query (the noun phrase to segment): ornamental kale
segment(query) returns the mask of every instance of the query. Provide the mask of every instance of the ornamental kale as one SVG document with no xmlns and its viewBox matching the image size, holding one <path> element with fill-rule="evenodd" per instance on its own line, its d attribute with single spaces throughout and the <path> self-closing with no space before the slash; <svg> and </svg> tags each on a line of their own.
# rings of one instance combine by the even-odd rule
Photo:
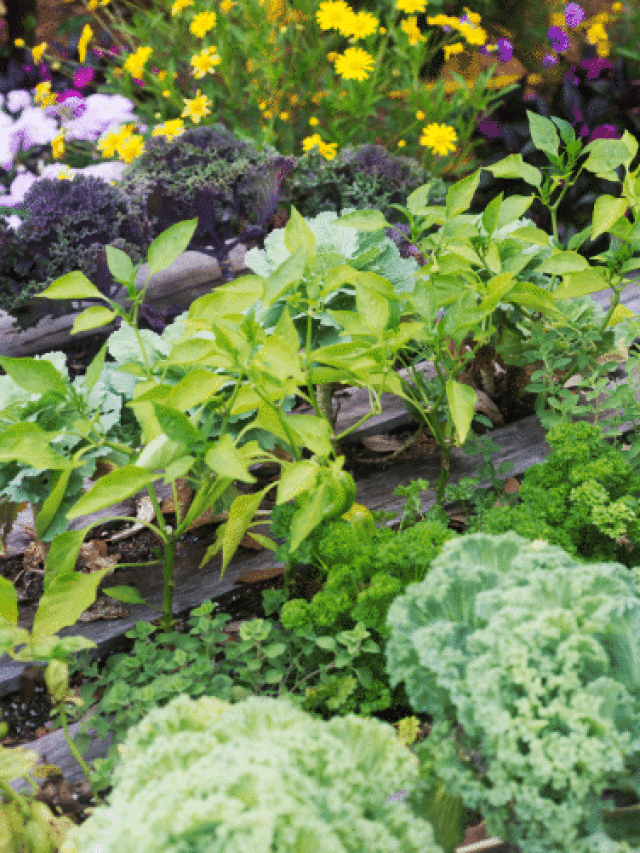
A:
<svg viewBox="0 0 640 853">
<path fill-rule="evenodd" d="M 550 457 L 527 470 L 519 491 L 519 504 L 511 507 L 501 506 L 484 510 L 472 529 L 495 534 L 510 529 L 530 539 L 542 538 L 563 547 L 575 556 L 591 561 L 614 559 L 627 565 L 634 565 L 640 556 L 640 527 L 639 514 L 640 476 L 622 450 L 607 443 L 598 425 L 581 421 L 573 423 L 561 423 L 551 428 L 547 434 L 547 440 L 552 449 Z"/>
<path fill-rule="evenodd" d="M 403 681 L 415 712 L 433 715 L 437 722 L 418 752 L 426 777 L 445 785 L 449 794 L 461 796 L 468 808 L 481 810 L 490 833 L 531 853 L 591 853 L 602 833 L 601 819 L 605 792 L 618 791 L 639 795 L 640 660 L 636 651 L 640 623 L 640 587 L 637 574 L 616 563 L 578 564 L 564 550 L 509 533 L 499 536 L 477 534 L 461 537 L 445 545 L 424 581 L 413 585 L 392 604 L 387 618 L 392 635 L 386 648 L 388 670 L 393 685 Z M 610 850 L 621 850 L 607 839 Z"/>
<path fill-rule="evenodd" d="M 285 699 L 251 698 L 232 706 L 208 697 L 195 701 L 180 695 L 164 708 L 154 710 L 126 737 L 108 803 L 97 807 L 85 823 L 71 832 L 60 853 L 88 853 L 99 848 L 104 853 L 135 849 L 139 853 L 186 853 L 187 849 L 207 853 L 231 853 L 239 850 L 332 853 L 438 853 L 430 824 L 414 815 L 409 805 L 392 797 L 401 789 L 410 788 L 418 778 L 415 757 L 399 742 L 390 724 L 352 716 L 325 721 L 315 720 Z"/>
<path fill-rule="evenodd" d="M 99 266 L 99 256 L 105 245 L 113 243 L 126 252 L 134 263 L 142 261 L 141 246 L 146 251 L 150 242 L 137 220 L 126 216 L 127 204 L 119 189 L 96 176 L 77 175 L 71 180 L 44 178 L 34 182 L 21 203 L 27 215 L 14 235 L 2 234 L 3 252 L 0 261 L 0 306 L 15 317 L 19 325 L 34 323 L 34 319 L 45 316 L 59 316 L 69 311 L 69 303 L 40 299 L 31 304 L 27 319 L 21 309 L 37 294 L 62 275 L 80 269 L 109 298 L 113 298 L 120 288 L 109 273 Z"/>
</svg>

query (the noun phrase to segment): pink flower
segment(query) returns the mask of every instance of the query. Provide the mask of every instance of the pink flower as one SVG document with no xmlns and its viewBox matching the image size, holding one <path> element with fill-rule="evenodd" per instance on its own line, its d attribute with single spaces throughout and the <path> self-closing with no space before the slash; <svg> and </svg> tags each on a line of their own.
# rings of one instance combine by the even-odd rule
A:
<svg viewBox="0 0 640 853">
<path fill-rule="evenodd" d="M 546 68 L 557 64 L 557 58 L 550 54 L 545 54 L 542 61 L 542 68 Z"/>
<path fill-rule="evenodd" d="M 87 86 L 94 78 L 94 70 L 90 67 L 85 67 L 77 70 L 73 77 L 73 86 L 81 89 Z"/>
</svg>

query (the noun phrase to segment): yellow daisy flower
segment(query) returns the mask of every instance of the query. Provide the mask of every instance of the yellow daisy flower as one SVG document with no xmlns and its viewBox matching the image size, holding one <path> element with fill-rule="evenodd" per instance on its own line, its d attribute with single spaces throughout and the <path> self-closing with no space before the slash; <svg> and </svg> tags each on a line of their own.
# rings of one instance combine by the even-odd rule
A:
<svg viewBox="0 0 640 853">
<path fill-rule="evenodd" d="M 443 156 L 455 150 L 455 143 L 457 140 L 457 135 L 454 129 L 444 124 L 431 123 L 423 129 L 423 134 L 419 141 L 422 146 L 428 147 L 441 156 Z"/>
<path fill-rule="evenodd" d="M 344 54 L 338 56 L 335 65 L 336 72 L 344 79 L 354 79 L 360 82 L 366 80 L 373 67 L 374 61 L 370 54 L 359 48 L 347 48 Z"/>
</svg>

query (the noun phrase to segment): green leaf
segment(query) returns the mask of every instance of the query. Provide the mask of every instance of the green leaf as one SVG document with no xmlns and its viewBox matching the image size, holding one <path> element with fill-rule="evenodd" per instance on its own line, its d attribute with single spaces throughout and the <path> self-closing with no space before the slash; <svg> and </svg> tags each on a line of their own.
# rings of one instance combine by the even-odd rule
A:
<svg viewBox="0 0 640 853">
<path fill-rule="evenodd" d="M 95 385 L 103 369 L 108 343 L 105 343 L 87 368 L 84 378 L 84 383 L 87 393 L 90 392 Z"/>
<path fill-rule="evenodd" d="M 298 508 L 292 518 L 290 529 L 290 551 L 295 551 L 311 532 L 322 520 L 325 507 L 328 505 L 330 496 L 329 486 L 325 481 L 312 491 L 308 500 L 303 501 L 302 506 Z"/>
<path fill-rule="evenodd" d="M 143 604 L 152 607 L 140 594 L 136 588 L 130 586 L 122 585 L 113 587 L 103 588 L 102 592 L 116 600 L 124 603 L 135 604 Z"/>
<path fill-rule="evenodd" d="M 96 298 L 104 301 L 108 301 L 95 285 L 93 285 L 85 275 L 79 271 L 75 271 L 64 275 L 56 280 L 43 291 L 35 295 L 51 299 L 77 299 Z"/>
<path fill-rule="evenodd" d="M 507 301 L 515 305 L 519 305 L 534 311 L 538 311 L 550 317 L 554 317 L 560 320 L 566 319 L 560 310 L 556 307 L 555 302 L 557 288 L 552 295 L 546 290 L 530 282 L 522 282 L 518 281 L 515 286 L 510 292 Z"/>
<path fill-rule="evenodd" d="M 98 584 L 106 574 L 113 571 L 112 566 L 86 574 L 73 570 L 86 534 L 93 525 L 89 525 L 81 530 L 62 533 L 53 539 L 46 562 L 46 572 L 51 579 L 46 586 L 35 617 L 32 635 L 35 640 L 55 634 L 63 628 L 74 625 L 78 618 L 96 600 Z"/>
<path fill-rule="evenodd" d="M 449 409 L 452 416 L 456 431 L 456 443 L 459 447 L 463 444 L 467 436 L 474 414 L 474 408 L 477 398 L 474 389 L 467 385 L 456 381 L 452 379 L 448 379 L 446 383 L 446 392 Z"/>
<path fill-rule="evenodd" d="M 108 244 L 105 248 L 107 259 L 107 263 L 109 270 L 116 280 L 121 283 L 126 283 L 134 279 L 134 267 L 132 262 L 127 254 L 121 250 Z"/>
<path fill-rule="evenodd" d="M 55 485 L 50 494 L 44 502 L 41 509 L 36 518 L 36 533 L 39 539 L 43 539 L 50 524 L 57 512 L 65 496 L 72 469 L 68 469 L 60 471 L 53 475 L 55 481 Z"/>
<path fill-rule="evenodd" d="M 305 264 L 305 249 L 301 246 L 291 255 L 266 279 L 262 299 L 265 306 L 269 306 L 279 299 L 288 288 L 293 284 L 299 283 L 303 279 Z"/>
<path fill-rule="evenodd" d="M 276 503 L 281 504 L 293 499 L 302 492 L 310 490 L 315 482 L 318 472 L 318 465 L 308 460 L 303 461 L 291 463 L 284 465 L 280 477 L 278 481 Z"/>
<path fill-rule="evenodd" d="M 358 210 L 338 217 L 335 222 L 340 223 L 348 227 L 356 228 L 362 231 L 378 231 L 386 227 L 391 227 L 380 210 Z"/>
<path fill-rule="evenodd" d="M 331 454 L 333 433 L 330 425 L 326 419 L 312 415 L 287 415 L 286 422 L 298 439 L 299 446 L 308 448 L 311 452 L 320 456 L 327 456 Z"/>
<path fill-rule="evenodd" d="M 480 171 L 478 168 L 474 173 L 459 181 L 449 188 L 446 198 L 446 212 L 447 218 L 451 218 L 468 210 L 470 207 L 480 179 Z"/>
<path fill-rule="evenodd" d="M 13 625 L 17 625 L 18 615 L 18 611 L 17 594 L 13 583 L 6 578 L 0 576 L 0 620 L 4 619 Z"/>
<path fill-rule="evenodd" d="M 573 272 L 580 272 L 590 268 L 589 262 L 575 251 L 555 251 L 552 255 L 543 261 L 537 268 L 536 272 L 555 274 L 561 274 Z"/>
<path fill-rule="evenodd" d="M 185 448 L 183 444 L 172 441 L 166 434 L 161 433 L 147 443 L 135 461 L 136 467 L 151 471 L 166 468 L 184 455 Z"/>
<path fill-rule="evenodd" d="M 311 259 L 315 256 L 316 243 L 316 239 L 313 233 L 303 218 L 294 206 L 292 206 L 289 219 L 285 227 L 284 240 L 286 247 L 292 256 L 301 247 L 304 251 L 305 259 L 305 263 L 309 263 Z"/>
<path fill-rule="evenodd" d="M 182 522 L 183 529 L 187 529 L 191 523 L 215 503 L 222 498 L 237 493 L 237 489 L 233 486 L 233 482 L 231 478 L 218 478 L 214 480 L 206 482 L 199 489 L 194 497 L 187 513 Z M 205 559 L 200 565 L 204 565 Z"/>
<path fill-rule="evenodd" d="M 424 215 L 423 212 L 425 208 L 429 206 L 430 190 L 431 188 L 429 182 L 417 188 L 408 196 L 406 206 L 410 213 L 414 216 Z"/>
<path fill-rule="evenodd" d="M 200 434 L 184 413 L 170 406 L 165 405 L 156 401 L 152 401 L 152 405 L 154 410 L 155 415 L 163 431 L 170 439 L 178 444 L 182 444 L 189 448 L 194 444 L 200 440 Z"/>
<path fill-rule="evenodd" d="M 246 495 L 241 495 L 235 498 L 230 508 L 228 521 L 223 525 L 224 529 L 222 540 L 222 573 L 224 572 L 252 521 L 255 514 L 267 491 L 272 488 L 272 483 L 262 490 L 254 494 Z"/>
<path fill-rule="evenodd" d="M 195 462 L 195 457 L 187 454 L 174 460 L 165 466 L 165 473 L 164 480 L 165 484 L 171 483 L 180 478 L 186 477 L 193 466 Z"/>
<path fill-rule="evenodd" d="M 584 149 L 590 153 L 583 167 L 597 175 L 602 176 L 612 172 L 622 165 L 629 166 L 634 156 L 625 142 L 621 139 L 595 139 Z M 620 181 L 616 175 L 613 180 Z"/>
<path fill-rule="evenodd" d="M 86 309 L 79 314 L 75 319 L 72 327 L 71 334 L 75 334 L 79 332 L 106 325 L 116 317 L 121 315 L 110 309 L 100 306 L 95 306 Z"/>
<path fill-rule="evenodd" d="M 389 319 L 389 300 L 372 288 L 362 286 L 358 286 L 356 290 L 356 307 L 360 320 L 370 329 L 374 332 L 377 338 L 381 339 Z"/>
<path fill-rule="evenodd" d="M 489 236 L 493 234 L 496 228 L 504 193 L 502 191 L 498 196 L 493 199 L 487 206 L 484 211 L 481 218 L 482 225 Z"/>
<path fill-rule="evenodd" d="M 0 357 L 0 365 L 16 384 L 33 394 L 42 394 L 52 390 L 63 396 L 67 395 L 68 385 L 53 364 L 45 359 L 36 359 L 27 357 L 21 358 L 4 357 Z"/>
<path fill-rule="evenodd" d="M 569 274 L 559 286 L 554 290 L 553 295 L 555 299 L 563 299 L 586 295 L 606 289 L 609 285 L 602 272 L 591 266 L 589 269 L 579 273 Z"/>
<path fill-rule="evenodd" d="M 205 455 L 206 464 L 221 477 L 226 477 L 248 483 L 256 482 L 256 478 L 248 472 L 248 460 L 241 448 L 237 447 L 229 434 L 224 434 Z"/>
<path fill-rule="evenodd" d="M 533 196 L 511 196 L 501 202 L 500 211 L 496 225 L 496 230 L 519 219 L 526 213 L 531 206 L 533 200 Z M 508 236 L 513 237 L 517 234 L 513 232 Z"/>
<path fill-rule="evenodd" d="M 178 409 L 185 411 L 206 402 L 213 398 L 228 379 L 226 376 L 214 373 L 202 367 L 192 367 L 186 374 L 173 388 L 167 399 L 168 403 Z"/>
<path fill-rule="evenodd" d="M 110 472 L 95 482 L 91 490 L 80 498 L 67 514 L 69 520 L 93 513 L 112 506 L 121 501 L 136 494 L 153 480 L 151 472 L 131 464 Z"/>
<path fill-rule="evenodd" d="M 545 117 L 533 112 L 527 110 L 527 115 L 529 122 L 529 127 L 532 140 L 535 146 L 540 150 L 545 152 L 550 158 L 554 158 L 558 156 L 559 146 L 559 139 L 557 131 L 553 123 Z"/>
<path fill-rule="evenodd" d="M 489 166 L 481 167 L 489 171 L 496 177 L 508 179 L 515 178 L 520 178 L 530 185 L 539 187 L 542 181 L 541 175 L 538 169 L 524 162 L 521 154 L 512 154 Z"/>
<path fill-rule="evenodd" d="M 55 452 L 50 446 L 51 439 L 60 433 L 45 432 L 35 423 L 19 423 L 12 426 L 0 433 L 0 463 L 13 461 L 15 460 L 42 470 L 62 470 L 73 465 L 69 460 Z"/>
<path fill-rule="evenodd" d="M 191 240 L 196 229 L 198 220 L 197 219 L 187 220 L 176 223 L 165 230 L 151 244 L 148 251 L 149 274 L 153 274 L 168 267 L 185 251 Z"/>
<path fill-rule="evenodd" d="M 620 217 L 624 216 L 628 203 L 626 199 L 622 198 L 617 199 L 609 195 L 602 195 L 596 201 L 594 208 L 592 220 L 592 226 L 590 238 L 593 241 L 601 234 L 608 230 Z"/>
</svg>

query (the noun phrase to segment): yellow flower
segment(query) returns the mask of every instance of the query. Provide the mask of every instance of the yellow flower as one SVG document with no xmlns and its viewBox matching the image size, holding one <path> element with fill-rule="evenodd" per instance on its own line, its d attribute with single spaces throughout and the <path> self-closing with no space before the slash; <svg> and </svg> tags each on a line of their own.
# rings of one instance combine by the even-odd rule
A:
<svg viewBox="0 0 640 853">
<path fill-rule="evenodd" d="M 316 126 L 319 124 L 319 120 L 315 117 L 311 117 L 309 120 L 309 124 L 312 126 Z"/>
<path fill-rule="evenodd" d="M 34 99 L 36 104 L 40 105 L 42 109 L 57 103 L 57 95 L 50 92 L 51 86 L 50 81 L 46 81 L 35 86 L 35 94 Z"/>
<path fill-rule="evenodd" d="M 83 29 L 78 45 L 78 50 L 79 58 L 81 63 L 85 63 L 87 45 L 93 36 L 94 34 L 90 26 L 86 24 Z"/>
<path fill-rule="evenodd" d="M 193 0 L 176 0 L 173 4 L 171 10 L 171 14 L 173 18 L 182 11 L 189 6 L 193 5 Z"/>
<path fill-rule="evenodd" d="M 288 96 L 289 102 L 291 106 L 296 106 L 299 102 L 299 97 L 297 94 L 293 94 L 289 93 Z"/>
<path fill-rule="evenodd" d="M 408 37 L 411 45 L 415 45 L 420 41 L 424 41 L 425 37 L 421 33 L 417 25 L 417 17 L 413 16 L 406 19 L 401 22 L 401 28 Z"/>
<path fill-rule="evenodd" d="M 288 120 L 290 114 L 286 111 L 283 111 L 279 113 L 279 118 L 283 121 L 287 121 L 287 118 Z"/>
<path fill-rule="evenodd" d="M 624 7 L 623 7 L 622 3 L 618 2 L 614 2 L 611 7 L 611 11 L 615 14 L 622 13 Z"/>
<path fill-rule="evenodd" d="M 387 29 L 384 27 L 380 27 L 379 30 L 380 34 L 384 35 L 385 33 L 386 35 Z"/>
<path fill-rule="evenodd" d="M 63 156 L 65 148 L 64 145 L 64 132 L 62 129 L 51 141 L 51 145 L 52 155 L 54 159 L 59 159 Z"/>
<path fill-rule="evenodd" d="M 481 27 L 474 27 L 469 24 L 466 23 L 459 25 L 458 29 L 463 37 L 469 44 L 483 46 L 487 40 L 486 31 Z"/>
<path fill-rule="evenodd" d="M 126 163 L 130 163 L 133 159 L 141 154 L 144 149 L 144 145 L 142 136 L 136 135 L 130 135 L 117 147 L 117 151 L 121 159 Z"/>
<path fill-rule="evenodd" d="M 267 108 L 267 106 L 266 102 L 263 101 L 258 104 L 260 110 L 263 111 Z"/>
<path fill-rule="evenodd" d="M 415 115 L 416 119 L 420 121 L 424 120 L 426 117 L 425 113 L 421 110 L 418 110 Z"/>
<path fill-rule="evenodd" d="M 222 62 L 221 58 L 215 52 L 212 56 L 209 51 L 205 49 L 198 55 L 192 57 L 190 61 L 192 66 L 194 67 L 193 75 L 198 79 L 202 78 L 214 68 L 214 67 Z"/>
<path fill-rule="evenodd" d="M 162 70 L 164 71 L 159 71 L 157 74 L 157 79 L 162 82 L 165 78 L 167 74 L 166 70 Z"/>
<path fill-rule="evenodd" d="M 327 96 L 326 90 L 322 90 L 311 97 L 312 102 L 317 106 L 320 105 L 321 101 Z"/>
<path fill-rule="evenodd" d="M 124 74 L 124 69 L 120 68 L 117 68 L 113 69 L 113 76 L 118 79 L 122 77 Z"/>
<path fill-rule="evenodd" d="M 596 52 L 599 58 L 604 58 L 610 55 L 610 46 L 608 41 L 601 40 L 597 42 L 596 48 Z"/>
<path fill-rule="evenodd" d="M 443 14 L 430 17 L 427 17 L 427 24 L 430 26 L 436 26 L 445 27 L 443 26 L 459 27 L 460 23 L 458 18 L 448 16 Z"/>
<path fill-rule="evenodd" d="M 443 156 L 454 150 L 457 137 L 455 130 L 445 124 L 438 125 L 434 122 L 423 128 L 423 134 L 419 141 L 421 145 L 431 148 L 436 153 Z"/>
<path fill-rule="evenodd" d="M 35 64 L 38 65 L 45 50 L 46 50 L 47 44 L 46 42 L 42 42 L 41 44 L 33 47 L 32 49 L 32 53 Z"/>
<path fill-rule="evenodd" d="M 273 116 L 273 114 L 271 110 L 265 110 L 263 114 L 265 119 L 270 120 Z"/>
<path fill-rule="evenodd" d="M 190 32 L 200 38 L 204 38 L 207 32 L 216 25 L 216 14 L 213 10 L 209 12 L 202 12 L 195 16 L 189 26 Z"/>
<path fill-rule="evenodd" d="M 220 4 L 220 8 L 223 13 L 228 14 L 231 10 L 235 4 L 229 0 L 223 0 Z"/>
<path fill-rule="evenodd" d="M 248 73 L 252 73 L 255 67 L 253 62 L 251 59 L 247 59 L 245 63 L 245 67 Z"/>
<path fill-rule="evenodd" d="M 397 142 L 398 147 L 405 147 L 406 143 L 405 140 L 401 139 Z"/>
<path fill-rule="evenodd" d="M 396 0 L 396 6 L 398 9 L 406 14 L 419 13 L 425 12 L 427 3 L 426 0 Z"/>
<path fill-rule="evenodd" d="M 14 45 L 18 47 L 25 47 L 25 43 L 24 39 L 20 38 L 18 38 L 14 40 Z M 71 0 L 68 1 L 71 2 Z"/>
<path fill-rule="evenodd" d="M 202 117 L 210 114 L 209 104 L 211 103 L 206 95 L 201 95 L 199 88 L 194 99 L 184 99 L 186 106 L 182 113 L 182 117 L 190 117 L 194 123 L 199 123 Z"/>
<path fill-rule="evenodd" d="M 57 175 L 57 178 L 61 180 L 72 180 L 73 175 L 69 169 L 69 165 L 66 165 L 62 168 L 67 170 L 66 171 L 60 170 Z"/>
<path fill-rule="evenodd" d="M 327 54 L 327 58 L 329 62 L 334 62 L 339 58 L 340 54 L 334 51 L 332 51 Z"/>
<path fill-rule="evenodd" d="M 181 118 L 178 118 L 173 120 L 167 121 L 162 124 L 155 127 L 152 132 L 152 136 L 163 136 L 170 141 L 184 132 L 184 123 Z"/>
<path fill-rule="evenodd" d="M 478 13 L 472 12 L 466 7 L 464 7 L 464 11 L 467 17 L 471 22 L 471 23 L 476 25 L 481 22 L 481 17 Z"/>
<path fill-rule="evenodd" d="M 323 30 L 336 29 L 340 29 L 348 18 L 349 14 L 354 14 L 353 11 L 344 0 L 325 0 L 325 2 L 321 2 L 316 15 L 317 22 Z"/>
<path fill-rule="evenodd" d="M 162 91 L 162 96 L 166 98 L 170 97 L 171 93 L 170 90 L 166 89 Z"/>
<path fill-rule="evenodd" d="M 360 81 L 364 81 L 368 76 L 373 67 L 373 58 L 365 51 L 359 48 L 347 48 L 344 54 L 340 55 L 336 61 L 335 68 L 336 72 L 344 79 L 354 79 Z"/>
<path fill-rule="evenodd" d="M 132 77 L 138 78 L 142 78 L 143 67 L 152 53 L 152 48 L 147 46 L 148 47 L 141 47 L 135 52 L 128 56 L 124 64 L 124 70 L 128 71 Z"/>
<path fill-rule="evenodd" d="M 360 11 L 352 16 L 349 23 L 349 32 L 343 34 L 351 37 L 356 41 L 360 39 L 366 38 L 376 32 L 378 27 L 379 21 L 374 15 L 364 11 Z"/>
<path fill-rule="evenodd" d="M 319 134 L 317 133 L 305 138 L 302 140 L 303 150 L 306 153 L 311 150 L 315 146 L 319 144 L 322 140 Z"/>
<path fill-rule="evenodd" d="M 448 61 L 451 55 L 455 55 L 464 51 L 464 47 L 461 42 L 456 44 L 450 45 L 444 47 L 445 61 Z"/>
<path fill-rule="evenodd" d="M 94 11 L 97 9 L 99 5 L 98 0 L 89 0 L 87 7 L 90 11 Z"/>
<path fill-rule="evenodd" d="M 336 154 L 337 147 L 337 143 L 324 143 L 321 139 L 318 143 L 319 150 L 322 156 L 327 160 L 331 160 L 335 158 Z"/>
</svg>

